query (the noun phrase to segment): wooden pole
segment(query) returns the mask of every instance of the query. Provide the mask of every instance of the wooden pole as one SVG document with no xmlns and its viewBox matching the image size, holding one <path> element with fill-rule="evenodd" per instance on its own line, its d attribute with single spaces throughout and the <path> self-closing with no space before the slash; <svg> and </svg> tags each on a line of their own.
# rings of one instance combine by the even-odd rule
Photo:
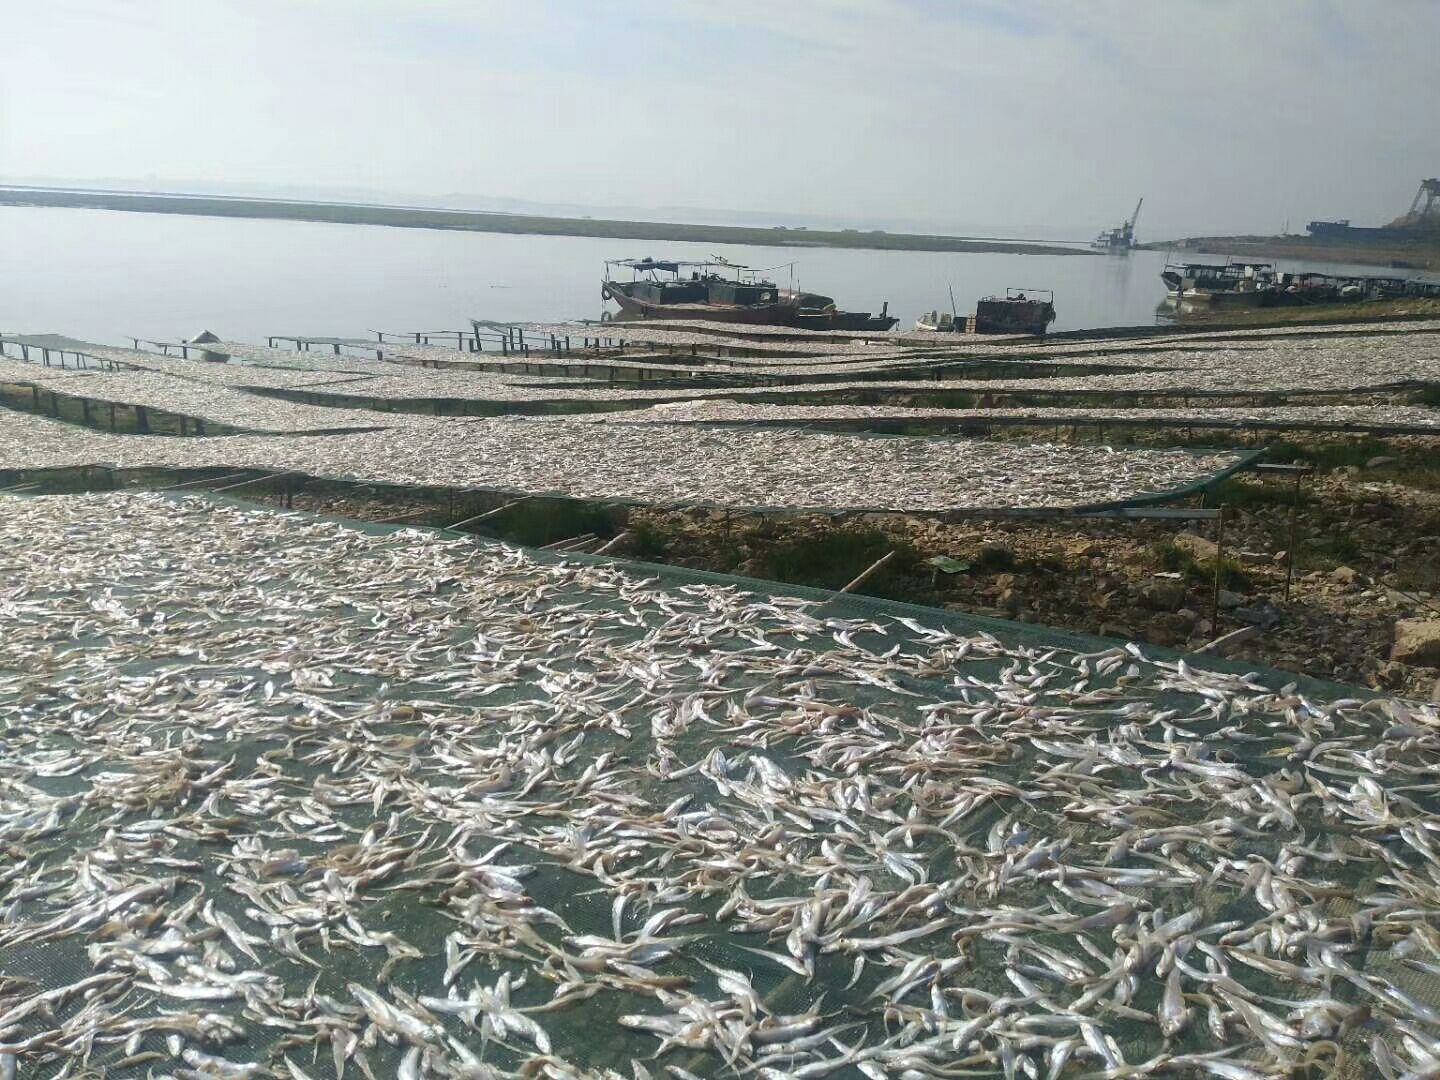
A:
<svg viewBox="0 0 1440 1080">
<path fill-rule="evenodd" d="M 1216 519 L 1216 551 L 1212 603 L 1212 609 L 1211 632 L 1214 633 L 1218 627 L 1218 615 L 1224 560 L 1224 530 L 1225 514 L 1222 506 Z"/>
<path fill-rule="evenodd" d="M 247 475 L 244 473 L 233 473 L 224 475 L 217 477 L 209 477 L 168 486 L 161 490 L 170 491 L 222 481 L 234 479 Z"/>
<path fill-rule="evenodd" d="M 1289 509 L 1288 536 L 1286 556 L 1286 576 L 1283 597 L 1284 602 L 1289 603 L 1293 579 L 1295 552 L 1297 544 L 1298 510 L 1303 472 L 1296 471 L 1292 501 Z"/>
<path fill-rule="evenodd" d="M 480 514 L 459 521 L 445 527 L 449 529 L 456 529 L 462 526 L 484 520 L 516 505 L 530 500 L 534 496 L 525 496 L 505 503 L 498 507 Z"/>
<path fill-rule="evenodd" d="M 595 539 L 595 533 L 589 532 L 548 544 L 543 546 L 540 550 L 559 552 L 563 551 L 573 546 L 577 546 Z"/>
<path fill-rule="evenodd" d="M 227 485 L 219 488 L 210 489 L 212 493 L 236 489 L 248 486 L 265 481 L 277 479 L 291 474 L 282 472 L 265 474 L 239 483 Z"/>
<path fill-rule="evenodd" d="M 371 523 L 394 523 L 414 518 L 427 516 L 434 511 L 431 509 L 423 509 L 413 509 L 400 514 L 392 515 L 378 519 L 370 519 Z"/>
<path fill-rule="evenodd" d="M 1213 639 L 1193 651 L 1198 654 L 1220 653 L 1230 646 L 1260 635 L 1263 631 L 1259 625 L 1251 624 L 1226 633 Z"/>
<path fill-rule="evenodd" d="M 840 593 L 848 593 L 860 586 L 891 559 L 895 556 L 896 552 L 892 550 L 873 563 L 868 568 L 839 590 Z"/>
<path fill-rule="evenodd" d="M 629 539 L 631 535 L 630 531 L 626 530 L 618 534 L 595 551 L 594 554 L 598 555 L 602 555 L 606 554 L 623 542 Z"/>
</svg>

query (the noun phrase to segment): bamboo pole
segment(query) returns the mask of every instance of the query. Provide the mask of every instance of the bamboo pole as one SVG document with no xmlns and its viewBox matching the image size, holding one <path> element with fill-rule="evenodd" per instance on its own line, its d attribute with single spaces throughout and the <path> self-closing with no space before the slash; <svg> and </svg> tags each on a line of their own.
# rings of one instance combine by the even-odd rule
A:
<svg viewBox="0 0 1440 1080">
<path fill-rule="evenodd" d="M 631 531 L 625 530 L 615 536 L 595 551 L 594 554 L 599 555 L 604 555 L 631 537 Z"/>
<path fill-rule="evenodd" d="M 1212 604 L 1211 633 L 1215 632 L 1218 628 L 1218 616 L 1220 608 L 1220 593 L 1222 589 L 1222 581 L 1224 562 L 1224 534 L 1225 514 L 1222 506 L 1216 519 L 1216 549 Z"/>
<path fill-rule="evenodd" d="M 1260 635 L 1263 631 L 1259 625 L 1251 624 L 1226 633 L 1202 645 L 1193 651 L 1198 654 L 1220 653 L 1230 646 L 1250 639 Z"/>
<path fill-rule="evenodd" d="M 498 514 L 516 505 L 530 500 L 534 496 L 526 496 L 509 501 L 489 511 L 461 520 L 445 527 L 449 529 L 456 529 L 469 524 L 483 520 Z"/>
<path fill-rule="evenodd" d="M 840 593 L 849 593 L 861 585 L 895 556 L 897 551 L 892 550 L 873 563 L 868 568 L 839 590 Z"/>
<path fill-rule="evenodd" d="M 238 478 L 247 475 L 243 472 L 238 472 L 217 477 L 208 477 L 165 487 L 161 490 L 168 491 L 178 490 L 189 487 L 201 485 Z"/>
<path fill-rule="evenodd" d="M 231 484 L 219 488 L 209 489 L 213 492 L 218 492 L 236 489 L 267 481 L 279 479 L 286 476 L 298 474 L 286 472 L 280 472 L 276 473 L 270 473 L 235 484 Z"/>
<path fill-rule="evenodd" d="M 595 534 L 591 532 L 578 535 L 542 546 L 540 550 L 559 552 L 566 550 L 571 546 L 587 543 L 595 538 Z"/>
<path fill-rule="evenodd" d="M 369 519 L 371 523 L 392 523 L 412 518 L 425 516 L 434 512 L 432 508 L 424 508 L 420 509 L 414 509 L 398 514 L 392 515 L 378 519 Z"/>
</svg>

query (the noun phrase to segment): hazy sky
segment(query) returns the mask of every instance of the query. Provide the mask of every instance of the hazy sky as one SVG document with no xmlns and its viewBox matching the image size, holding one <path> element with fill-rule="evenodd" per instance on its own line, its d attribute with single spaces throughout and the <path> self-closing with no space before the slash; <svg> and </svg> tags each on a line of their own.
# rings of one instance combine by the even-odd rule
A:
<svg viewBox="0 0 1440 1080">
<path fill-rule="evenodd" d="M 439 198 L 457 192 L 596 205 L 696 206 L 831 215 L 838 219 L 1099 226 L 1120 219 L 1145 194 L 1142 239 L 1207 231 L 1273 231 L 1325 215 L 1378 223 L 1405 211 L 1421 176 L 1440 175 L 1440 0 L 1206 0 L 1202 3 L 1098 0 L 144 0 L 10 0 L 3 21 L 6 60 L 0 66 L 0 177 L 128 178 L 385 190 Z"/>
</svg>

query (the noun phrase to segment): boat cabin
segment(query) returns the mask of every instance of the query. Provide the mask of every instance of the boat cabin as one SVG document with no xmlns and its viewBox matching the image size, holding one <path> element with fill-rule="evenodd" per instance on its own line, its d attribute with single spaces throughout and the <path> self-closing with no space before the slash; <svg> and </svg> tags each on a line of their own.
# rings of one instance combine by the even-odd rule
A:
<svg viewBox="0 0 1440 1080">
<path fill-rule="evenodd" d="M 665 261 L 648 258 L 606 261 L 606 282 L 613 281 L 612 268 L 621 267 L 631 270 L 631 281 L 623 283 L 625 293 L 636 300 L 648 304 L 720 304 L 746 307 L 779 303 L 781 298 L 778 285 L 759 276 L 761 272 L 724 262 L 691 262 Z M 728 277 L 719 273 L 723 268 L 735 276 Z"/>
</svg>

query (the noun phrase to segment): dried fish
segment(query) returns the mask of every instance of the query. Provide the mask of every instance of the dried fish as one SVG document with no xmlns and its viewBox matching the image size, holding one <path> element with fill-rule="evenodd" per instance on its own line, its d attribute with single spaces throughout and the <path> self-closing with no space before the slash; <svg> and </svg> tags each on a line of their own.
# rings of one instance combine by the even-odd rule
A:
<svg viewBox="0 0 1440 1080">
<path fill-rule="evenodd" d="M 1440 961 L 1435 768 L 1440 767 L 1440 715 L 1433 704 L 1359 699 L 1343 689 L 1147 656 L 1143 648 L 1044 640 L 873 605 L 821 605 L 673 575 L 640 577 L 615 564 L 559 561 L 411 529 L 365 532 L 335 521 L 190 497 L 118 494 L 6 499 L 0 522 L 0 910 L 0 1067 L 24 1075 L 284 1076 L 611 1077 L 618 1075 L 903 1076 L 961 1074 L 1263 1077 L 1327 1063 L 1356 1035 L 1374 1040 L 1376 1066 L 1397 1076 L 1434 1070 L 1440 999 L 1425 973 Z"/>
</svg>

